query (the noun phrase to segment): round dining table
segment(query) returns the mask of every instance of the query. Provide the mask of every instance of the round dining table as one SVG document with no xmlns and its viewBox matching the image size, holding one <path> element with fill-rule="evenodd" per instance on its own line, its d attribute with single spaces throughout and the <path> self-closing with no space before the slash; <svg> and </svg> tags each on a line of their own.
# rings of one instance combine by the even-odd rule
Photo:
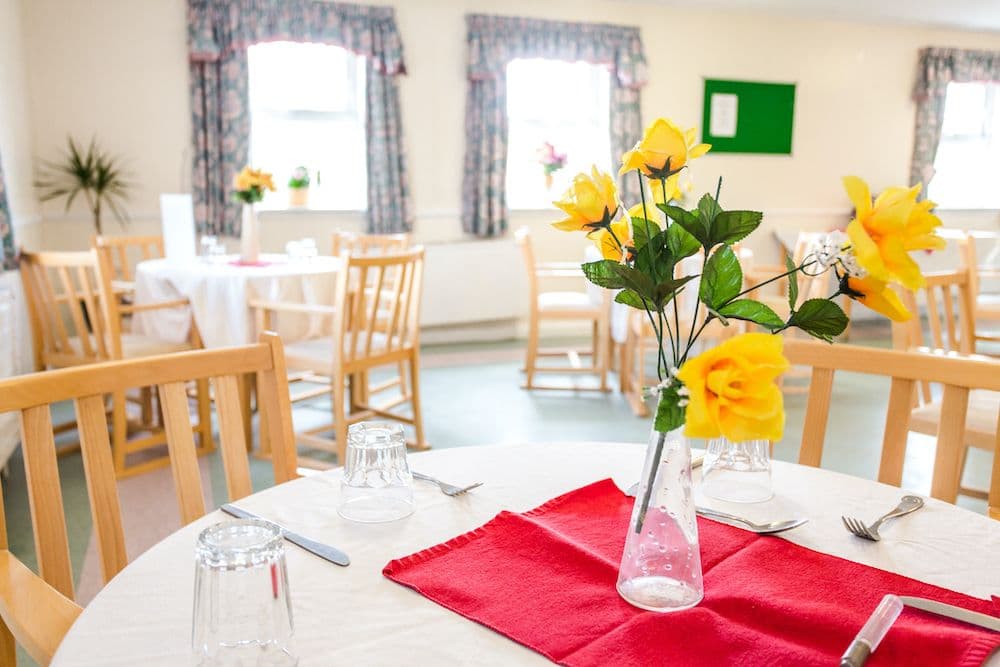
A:
<svg viewBox="0 0 1000 667">
<path fill-rule="evenodd" d="M 295 647 L 301 666 L 430 664 L 521 665 L 549 664 L 544 657 L 383 577 L 385 564 L 477 528 L 503 510 L 526 511 L 575 488 L 610 477 L 623 489 L 637 481 L 646 447 L 632 444 L 595 443 L 497 445 L 443 449 L 409 455 L 410 468 L 454 484 L 484 483 L 466 495 L 450 498 L 428 483 L 415 482 L 416 512 L 402 520 L 380 524 L 353 523 L 338 516 L 341 469 L 309 475 L 246 497 L 236 504 L 293 530 L 345 550 L 353 561 L 341 568 L 289 544 L 286 549 L 295 628 Z M 981 598 L 1000 593 L 1000 523 L 928 497 L 924 509 L 886 525 L 881 542 L 864 541 L 846 532 L 841 515 L 872 519 L 894 507 L 904 493 L 898 488 L 821 469 L 775 461 L 773 468 L 774 499 L 760 504 L 737 505 L 704 499 L 695 485 L 696 502 L 759 521 L 805 515 L 810 521 L 775 538 Z M 189 665 L 195 544 L 201 529 L 228 518 L 216 510 L 171 535 L 126 566 L 88 605 L 65 637 L 52 663 L 55 667 Z"/>
<path fill-rule="evenodd" d="M 341 266 L 338 258 L 325 256 L 296 258 L 278 254 L 265 254 L 254 264 L 241 264 L 235 255 L 183 260 L 157 259 L 140 262 L 135 270 L 135 301 L 137 305 L 187 299 L 191 309 L 171 309 L 140 311 L 135 314 L 132 325 L 134 331 L 163 341 L 179 343 L 188 340 L 192 318 L 196 324 L 204 347 L 209 348 L 250 344 L 256 341 L 256 330 L 250 301 L 331 305 L 335 288 L 334 276 Z M 323 335 L 324 316 L 296 314 L 292 317 L 278 317 L 277 331 L 286 342 Z"/>
</svg>

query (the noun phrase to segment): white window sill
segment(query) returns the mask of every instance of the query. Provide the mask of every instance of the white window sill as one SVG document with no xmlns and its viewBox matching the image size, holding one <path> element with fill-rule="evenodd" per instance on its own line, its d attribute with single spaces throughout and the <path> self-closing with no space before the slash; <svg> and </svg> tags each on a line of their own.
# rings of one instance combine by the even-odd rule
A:
<svg viewBox="0 0 1000 667">
<path fill-rule="evenodd" d="M 275 207 L 257 208 L 260 215 L 267 216 L 280 214 L 283 215 L 287 214 L 298 215 L 321 214 L 362 215 L 367 213 L 367 209 L 337 209 L 317 207 L 289 207 Z"/>
</svg>

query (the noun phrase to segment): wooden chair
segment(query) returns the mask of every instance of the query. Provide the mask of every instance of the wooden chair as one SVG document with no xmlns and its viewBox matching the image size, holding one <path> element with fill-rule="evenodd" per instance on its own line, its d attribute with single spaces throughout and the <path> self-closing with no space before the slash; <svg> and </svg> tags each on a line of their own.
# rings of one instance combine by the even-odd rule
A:
<svg viewBox="0 0 1000 667">
<path fill-rule="evenodd" d="M 332 234 L 331 252 L 332 256 L 340 256 L 342 252 L 347 251 L 354 255 L 381 255 L 403 251 L 410 247 L 410 235 L 405 233 L 387 234 L 359 234 L 351 232 L 337 231 Z"/>
<path fill-rule="evenodd" d="M 185 525 L 205 515 L 204 496 L 186 396 L 187 381 L 211 381 L 215 391 L 223 462 L 229 500 L 236 500 L 252 493 L 237 386 L 239 374 L 256 373 L 259 390 L 259 402 L 270 439 L 276 484 L 295 478 L 297 462 L 291 428 L 291 417 L 281 341 L 275 334 L 264 334 L 256 345 L 107 362 L 0 380 L 0 412 L 19 411 L 23 453 L 39 572 L 34 574 L 7 550 L 5 522 L 0 522 L 0 616 L 4 626 L 0 632 L 0 665 L 14 665 L 14 638 L 38 663 L 48 664 L 65 633 L 81 610 L 74 602 L 73 575 L 50 414 L 52 403 L 73 400 L 79 426 L 85 475 L 104 581 L 108 581 L 128 564 L 113 460 L 105 419 L 104 397 L 143 383 L 157 386 L 162 402 L 176 496 L 182 521 Z"/>
<path fill-rule="evenodd" d="M 595 305 L 585 291 L 541 291 L 539 280 L 553 278 L 583 280 L 583 274 L 579 263 L 536 263 L 529 228 L 523 227 L 515 231 L 515 238 L 522 251 L 527 270 L 531 308 L 529 312 L 529 333 L 524 370 L 526 381 L 522 388 L 581 391 L 610 391 L 607 380 L 610 352 L 610 340 L 609 321 L 612 292 L 604 290 L 602 303 Z M 588 348 L 557 348 L 541 349 L 539 345 L 540 325 L 544 320 L 579 320 L 590 322 L 592 345 Z M 537 373 L 574 374 L 596 374 L 600 382 L 599 387 L 556 386 L 535 384 L 534 377 Z M 538 364 L 538 357 L 567 357 L 570 366 L 542 366 Z M 582 366 L 580 356 L 590 356 L 590 366 Z"/>
<path fill-rule="evenodd" d="M 959 245 L 963 260 L 963 267 L 969 271 L 969 282 L 972 301 L 971 308 L 972 343 L 974 350 L 977 342 L 1000 343 L 1000 295 L 981 293 L 981 282 L 983 278 L 992 279 L 1000 278 L 1000 263 L 994 261 L 984 266 L 980 264 L 977 252 L 977 238 L 991 240 L 1000 247 L 1000 239 L 996 233 L 976 232 L 968 232 L 959 237 Z M 987 323 L 992 324 L 994 328 L 987 330 Z"/>
<path fill-rule="evenodd" d="M 32 329 L 36 371 L 185 351 L 200 345 L 196 330 L 191 343 L 174 344 L 122 331 L 121 324 L 123 314 L 155 309 L 187 307 L 187 300 L 138 305 L 121 304 L 111 284 L 112 270 L 106 264 L 106 258 L 94 250 L 83 252 L 22 253 L 21 271 Z M 128 423 L 126 392 L 113 394 L 111 415 L 115 468 L 119 478 L 168 464 L 167 457 L 160 457 L 133 465 L 127 465 L 127 455 L 166 443 L 164 432 L 154 426 L 147 385 L 139 384 L 132 388 L 140 389 L 141 418 Z M 200 449 L 204 454 L 213 450 L 207 383 L 201 382 L 198 387 L 199 437 Z M 151 431 L 149 436 L 128 440 L 130 425 L 134 431 Z"/>
<path fill-rule="evenodd" d="M 912 397 L 920 382 L 935 382 L 943 385 L 942 418 L 936 431 L 937 445 L 931 488 L 931 496 L 954 504 L 959 492 L 965 449 L 965 437 L 970 393 L 975 390 L 1000 391 L 1000 363 L 987 357 L 961 357 L 943 353 L 931 354 L 843 345 L 831 345 L 810 341 L 786 339 L 783 351 L 791 363 L 809 366 L 813 369 L 807 402 L 798 463 L 820 467 L 831 401 L 834 375 L 837 370 L 892 378 L 878 476 L 880 482 L 897 486 L 901 484 L 904 458 L 909 430 Z M 993 443 L 994 460 L 988 502 L 990 515 L 1000 519 L 1000 436 L 995 431 Z M 994 409 L 993 422 L 1000 427 L 1000 411 Z"/>
<path fill-rule="evenodd" d="M 974 301 L 969 269 L 964 268 L 956 271 L 927 273 L 925 287 L 917 291 L 903 291 L 900 299 L 915 316 L 907 322 L 893 323 L 893 348 L 926 354 L 942 351 L 964 356 L 973 353 L 975 337 L 971 315 Z M 992 452 L 996 435 L 996 412 L 1000 403 L 1000 393 L 977 390 L 970 393 L 965 431 L 965 444 Z M 932 381 L 921 381 L 914 395 L 909 427 L 912 431 L 929 435 L 937 434 L 943 410 L 943 400 L 935 395 Z M 925 307 L 930 337 L 929 345 L 925 344 L 920 307 L 921 301 Z M 960 490 L 963 494 L 981 498 L 987 496 L 985 491 L 962 486 Z M 963 449 L 963 468 L 967 450 Z"/>
<path fill-rule="evenodd" d="M 101 255 L 104 263 L 111 271 L 111 284 L 114 291 L 123 303 L 131 303 L 134 292 L 134 272 L 137 262 L 164 257 L 164 242 L 162 236 L 124 236 L 120 237 L 96 235 L 91 238 L 91 247 Z"/>
<path fill-rule="evenodd" d="M 300 304 L 268 304 L 260 307 L 265 327 L 274 313 L 322 314 L 332 316 L 331 336 L 290 343 L 285 348 L 288 370 L 320 371 L 323 375 L 308 375 L 306 381 L 322 385 L 318 391 L 292 397 L 293 402 L 325 393 L 331 396 L 333 423 L 296 433 L 297 440 L 306 445 L 335 452 L 340 463 L 344 463 L 348 424 L 375 417 L 394 420 L 413 426 L 416 438 L 409 444 L 420 449 L 427 449 L 422 420 L 419 389 L 419 315 L 421 298 L 424 249 L 418 246 L 407 251 L 377 256 L 355 256 L 345 252 L 340 255 L 345 269 L 338 272 L 334 304 L 323 306 Z M 353 390 L 354 383 L 364 382 L 368 374 L 375 369 L 401 364 L 408 368 L 408 381 L 402 394 L 394 399 L 373 406 L 366 395 Z M 403 415 L 394 409 L 408 403 L 413 416 Z M 334 440 L 317 435 L 333 430 Z"/>
</svg>

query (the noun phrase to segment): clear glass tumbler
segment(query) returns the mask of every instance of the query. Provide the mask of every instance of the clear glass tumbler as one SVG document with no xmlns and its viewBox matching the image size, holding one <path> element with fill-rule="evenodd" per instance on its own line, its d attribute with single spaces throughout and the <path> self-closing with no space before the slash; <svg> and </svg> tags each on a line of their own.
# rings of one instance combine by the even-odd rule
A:
<svg viewBox="0 0 1000 667">
<path fill-rule="evenodd" d="M 211 526 L 199 535 L 196 548 L 196 570 L 192 632 L 193 663 L 199 667 L 293 667 L 298 664 L 293 645 L 293 622 L 282 534 L 279 526 L 263 520 L 233 520 Z"/>
<path fill-rule="evenodd" d="M 341 501 L 338 511 L 341 516 L 350 520 L 369 523 L 392 521 L 408 516 L 414 512 L 413 481 L 406 458 L 406 445 L 402 427 L 397 424 L 374 422 L 363 422 L 352 425 L 349 429 L 344 473 L 341 485 Z"/>
<path fill-rule="evenodd" d="M 752 440 L 740 442 L 732 442 L 725 438 L 718 438 L 710 441 L 703 461 L 701 487 L 703 494 L 719 500 L 742 503 L 754 503 L 766 501 L 773 497 L 771 474 L 770 443 L 766 440 Z"/>
</svg>

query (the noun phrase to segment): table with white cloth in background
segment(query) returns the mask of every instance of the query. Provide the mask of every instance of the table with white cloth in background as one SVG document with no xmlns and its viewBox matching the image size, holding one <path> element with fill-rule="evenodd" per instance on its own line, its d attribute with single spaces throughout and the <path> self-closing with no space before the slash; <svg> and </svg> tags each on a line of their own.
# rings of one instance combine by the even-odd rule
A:
<svg viewBox="0 0 1000 667">
<path fill-rule="evenodd" d="M 383 577 L 382 568 L 390 561 L 440 543 L 482 525 L 503 510 L 523 512 L 571 490 L 610 476 L 622 489 L 636 481 L 644 460 L 645 446 L 607 443 L 567 443 L 465 447 L 409 455 L 412 468 L 459 485 L 481 481 L 485 485 L 458 499 L 445 496 L 431 485 L 416 483 L 417 512 L 405 519 L 387 524 L 354 524 L 337 515 L 342 470 L 338 469 L 302 478 L 247 497 L 237 504 L 296 531 L 344 549 L 352 559 L 350 567 L 340 568 L 288 544 L 286 548 L 299 666 L 427 664 L 526 665 L 547 664 L 546 658 Z M 704 499 L 695 486 L 696 502 L 760 521 L 806 515 L 810 522 L 775 538 L 984 599 L 1000 592 L 1000 523 L 929 497 L 923 509 L 891 524 L 877 544 L 847 534 L 840 515 L 872 517 L 896 505 L 902 489 L 821 469 L 775 461 L 773 479 L 775 498 L 763 504 L 737 505 Z M 57 667 L 140 665 L 146 667 L 189 664 L 194 572 L 194 548 L 199 531 L 227 517 L 215 511 L 175 533 L 132 562 L 99 593 L 71 628 L 51 664 Z"/>
<path fill-rule="evenodd" d="M 213 348 L 254 343 L 256 335 L 252 312 L 248 304 L 252 300 L 330 305 L 335 287 L 335 275 L 340 267 L 340 259 L 332 257 L 319 257 L 292 259 L 284 255 L 262 255 L 259 265 L 237 265 L 235 257 L 214 258 L 210 261 L 198 258 L 182 261 L 159 259 L 143 261 L 137 265 L 135 275 L 135 300 L 137 305 L 187 298 L 190 303 L 190 313 L 185 309 L 141 311 L 134 315 L 132 331 L 169 342 L 182 342 L 188 339 L 192 317 L 197 326 L 205 348 Z M 278 331 L 286 341 L 322 336 L 323 316 L 298 316 L 278 321 Z"/>
</svg>

